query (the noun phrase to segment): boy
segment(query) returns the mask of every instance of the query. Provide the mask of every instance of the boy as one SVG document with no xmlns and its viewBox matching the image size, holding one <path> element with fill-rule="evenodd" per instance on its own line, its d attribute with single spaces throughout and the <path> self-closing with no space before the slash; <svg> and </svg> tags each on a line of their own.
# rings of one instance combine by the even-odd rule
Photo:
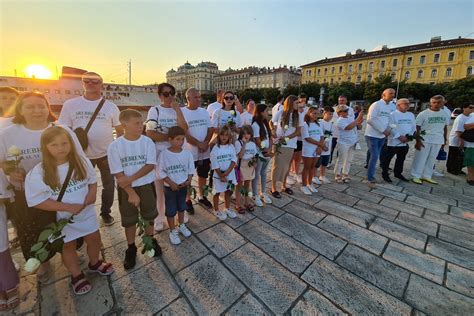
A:
<svg viewBox="0 0 474 316">
<path fill-rule="evenodd" d="M 13 124 L 12 122 L 14 114 L 14 105 L 18 97 L 19 93 L 16 89 L 9 87 L 0 87 L 0 130 Z"/>
<path fill-rule="evenodd" d="M 112 142 L 108 149 L 108 160 L 111 172 L 116 178 L 118 186 L 119 211 L 120 211 L 122 225 L 125 229 L 125 233 L 128 245 L 125 255 L 124 266 L 125 269 L 130 269 L 135 266 L 137 249 L 135 245 L 136 227 L 140 215 L 148 224 L 145 229 L 145 234 L 151 236 L 155 253 L 155 257 L 161 255 L 161 249 L 156 240 L 152 236 L 154 232 L 153 222 L 157 215 L 155 188 L 154 183 L 155 179 L 156 151 L 153 141 L 149 138 L 142 135 L 143 123 L 143 119 L 141 113 L 135 110 L 127 109 L 120 113 L 119 119 L 124 130 L 124 135 Z"/>
<path fill-rule="evenodd" d="M 334 109 L 330 106 L 325 106 L 323 113 L 323 118 L 319 120 L 320 125 L 321 125 L 325 139 L 326 147 L 328 147 L 328 150 L 322 152 L 320 158 L 316 164 L 316 168 L 320 168 L 320 172 L 319 181 L 314 181 L 319 179 L 316 176 L 313 180 L 313 183 L 318 184 L 328 184 L 332 182 L 326 177 L 326 169 L 329 164 L 332 148 L 331 149 L 332 142 L 332 138 L 334 131 L 334 125 L 332 121 L 334 112 Z"/>
<path fill-rule="evenodd" d="M 185 138 L 185 132 L 180 126 L 175 126 L 168 129 L 168 138 L 170 147 L 162 151 L 159 160 L 158 173 L 159 177 L 164 183 L 165 207 L 165 214 L 170 230 L 169 237 L 170 241 L 173 245 L 177 245 L 181 243 L 179 236 L 179 232 L 186 238 L 192 235 L 184 222 L 184 212 L 186 209 L 186 196 L 194 174 L 194 162 L 193 155 L 188 151 L 182 149 Z M 179 227 L 175 228 L 175 218 L 177 212 L 178 216 Z"/>
</svg>

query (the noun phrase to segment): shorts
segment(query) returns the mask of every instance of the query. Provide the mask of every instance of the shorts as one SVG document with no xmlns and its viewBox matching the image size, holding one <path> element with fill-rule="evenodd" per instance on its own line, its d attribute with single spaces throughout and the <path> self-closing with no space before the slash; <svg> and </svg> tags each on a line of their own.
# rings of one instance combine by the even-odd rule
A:
<svg viewBox="0 0 474 316">
<path fill-rule="evenodd" d="M 303 147 L 303 141 L 298 140 L 297 143 L 297 148 L 293 151 L 296 152 L 301 152 Z"/>
<path fill-rule="evenodd" d="M 186 197 L 188 189 L 184 188 L 178 189 L 177 191 L 173 191 L 170 187 L 164 186 L 165 206 L 165 217 L 175 217 L 178 212 L 183 212 L 187 209 L 186 202 Z"/>
<path fill-rule="evenodd" d="M 195 168 L 196 168 L 198 177 L 203 178 L 208 178 L 210 170 L 211 163 L 209 158 L 207 159 L 199 160 L 194 162 Z"/>
<path fill-rule="evenodd" d="M 319 160 L 318 161 L 316 165 L 316 168 L 319 168 L 321 165 L 327 167 L 329 163 L 330 157 L 330 155 L 321 155 Z"/>
<path fill-rule="evenodd" d="M 138 195 L 140 199 L 140 210 L 136 207 L 128 202 L 128 195 L 126 191 L 118 186 L 118 195 L 119 209 L 121 217 L 122 227 L 129 227 L 138 224 L 138 216 L 139 212 L 143 219 L 148 221 L 152 221 L 156 218 L 158 214 L 156 206 L 156 194 L 155 187 L 154 183 L 148 184 L 132 188 Z"/>
</svg>

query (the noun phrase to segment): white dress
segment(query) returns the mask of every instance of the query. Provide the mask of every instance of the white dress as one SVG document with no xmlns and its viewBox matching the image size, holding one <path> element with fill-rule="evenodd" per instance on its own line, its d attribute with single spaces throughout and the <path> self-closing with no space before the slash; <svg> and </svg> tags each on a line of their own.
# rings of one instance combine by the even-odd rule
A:
<svg viewBox="0 0 474 316">
<path fill-rule="evenodd" d="M 230 144 L 226 145 L 215 145 L 212 150 L 210 156 L 212 170 L 219 169 L 222 171 L 226 171 L 228 169 L 232 162 L 237 163 L 237 158 L 234 146 Z M 227 182 L 222 182 L 218 176 L 216 172 L 214 172 L 213 185 L 213 190 L 215 190 L 215 193 L 219 193 L 227 191 L 228 181 L 231 181 L 234 185 L 237 184 L 235 170 L 232 170 L 227 177 Z"/>
</svg>

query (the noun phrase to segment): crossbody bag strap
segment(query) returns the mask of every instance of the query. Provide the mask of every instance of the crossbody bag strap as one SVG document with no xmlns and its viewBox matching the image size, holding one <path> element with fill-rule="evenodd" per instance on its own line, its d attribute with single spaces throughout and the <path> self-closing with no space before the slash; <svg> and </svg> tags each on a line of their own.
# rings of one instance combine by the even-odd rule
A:
<svg viewBox="0 0 474 316">
<path fill-rule="evenodd" d="M 85 131 L 87 134 L 99 113 L 105 102 L 105 98 L 102 98 L 94 112 L 85 129 Z"/>
<path fill-rule="evenodd" d="M 65 179 L 64 183 L 63 183 L 59 194 L 57 200 L 59 202 L 61 202 L 71 178 L 74 169 L 71 164 L 70 162 L 68 172 Z"/>
</svg>

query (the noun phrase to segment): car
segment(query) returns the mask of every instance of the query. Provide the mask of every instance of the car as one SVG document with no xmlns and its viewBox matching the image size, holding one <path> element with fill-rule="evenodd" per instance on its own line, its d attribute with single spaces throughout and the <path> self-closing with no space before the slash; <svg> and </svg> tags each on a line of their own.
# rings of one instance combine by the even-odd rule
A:
<svg viewBox="0 0 474 316">
<path fill-rule="evenodd" d="M 454 119 L 463 112 L 461 108 L 456 108 L 452 111 L 451 118 L 452 119 Z"/>
</svg>

